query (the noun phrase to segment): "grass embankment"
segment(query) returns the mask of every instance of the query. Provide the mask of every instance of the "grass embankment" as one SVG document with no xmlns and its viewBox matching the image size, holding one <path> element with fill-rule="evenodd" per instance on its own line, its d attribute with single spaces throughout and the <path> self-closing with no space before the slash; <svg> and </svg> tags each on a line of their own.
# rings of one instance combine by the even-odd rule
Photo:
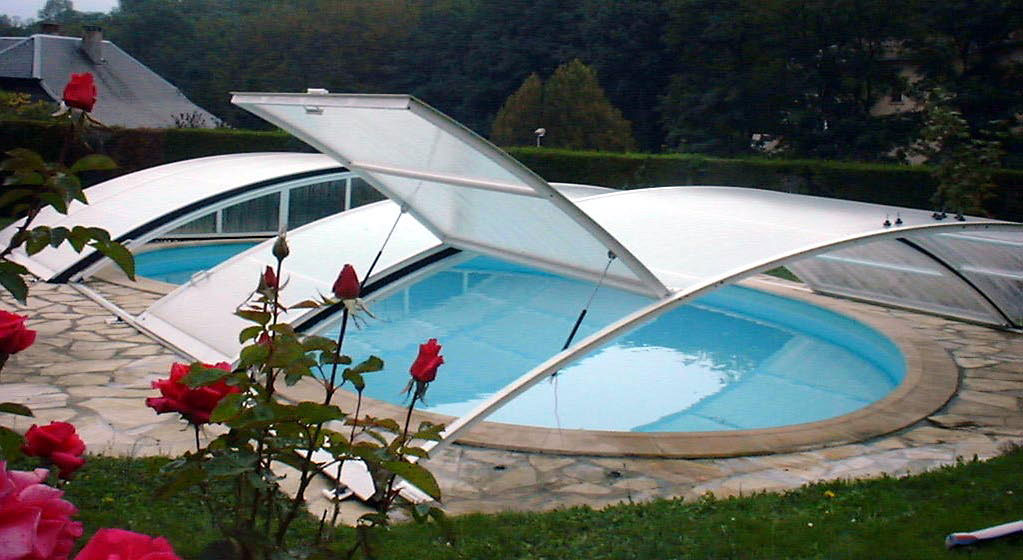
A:
<svg viewBox="0 0 1023 560">
<path fill-rule="evenodd" d="M 942 538 L 949 532 L 972 530 L 1023 518 L 1023 453 L 1018 449 L 988 462 L 969 462 L 913 477 L 812 485 L 791 492 L 722 500 L 706 499 L 692 504 L 666 500 L 645 504 L 625 504 L 598 511 L 582 508 L 532 514 L 468 515 L 454 518 L 458 541 L 452 546 L 441 541 L 437 527 L 401 524 L 382 536 L 381 558 L 575 559 L 612 558 L 660 559 L 675 558 L 795 558 L 859 559 L 868 558 L 959 558 L 998 559 L 1023 557 L 1023 539 L 1013 538 L 963 550 L 945 551 Z M 88 535 L 100 527 L 120 527 L 169 538 L 183 558 L 197 558 L 203 545 L 215 539 L 208 515 L 189 493 L 167 500 L 153 500 L 150 492 L 159 485 L 158 469 L 167 459 L 119 459 L 93 456 L 68 489 L 67 497 L 79 506 Z M 350 530 L 342 529 L 341 539 L 351 539 Z M 302 529 L 311 530 L 311 519 Z"/>
</svg>

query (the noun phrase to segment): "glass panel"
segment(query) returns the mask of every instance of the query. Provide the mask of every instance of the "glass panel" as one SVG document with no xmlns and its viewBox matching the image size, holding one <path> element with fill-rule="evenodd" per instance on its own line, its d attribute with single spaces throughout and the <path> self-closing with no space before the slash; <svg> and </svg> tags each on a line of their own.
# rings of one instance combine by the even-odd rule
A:
<svg viewBox="0 0 1023 560">
<path fill-rule="evenodd" d="M 344 192 L 345 180 L 340 180 L 315 184 L 290 190 L 289 195 L 289 203 L 288 226 L 289 230 L 344 210 Z"/>
<path fill-rule="evenodd" d="M 351 180 L 352 193 L 351 191 L 351 207 L 353 208 L 382 200 L 384 200 L 386 197 L 362 179 L 354 176 Z"/>
<path fill-rule="evenodd" d="M 216 233 L 216 213 L 211 213 L 170 231 L 167 235 L 180 234 Z"/>
<path fill-rule="evenodd" d="M 278 230 L 278 212 L 280 193 L 274 193 L 262 197 L 237 204 L 223 210 L 223 233 L 274 232 Z"/>
</svg>

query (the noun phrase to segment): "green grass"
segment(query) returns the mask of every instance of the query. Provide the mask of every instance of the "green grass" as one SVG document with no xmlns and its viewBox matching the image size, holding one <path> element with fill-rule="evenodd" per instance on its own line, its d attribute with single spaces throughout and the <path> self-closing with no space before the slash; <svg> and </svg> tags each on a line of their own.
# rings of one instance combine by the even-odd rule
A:
<svg viewBox="0 0 1023 560">
<path fill-rule="evenodd" d="M 706 499 L 692 504 L 666 499 L 648 504 L 623 504 L 600 511 L 578 508 L 532 514 L 468 515 L 453 518 L 458 539 L 453 546 L 443 542 L 435 526 L 399 525 L 382 536 L 381 558 L 573 559 L 614 558 L 658 559 L 679 558 L 861 559 L 866 558 L 1023 558 L 1023 539 L 1012 538 L 969 549 L 946 551 L 942 543 L 946 533 L 976 529 L 1023 518 L 1023 452 L 1017 450 L 987 462 L 968 462 L 909 478 L 812 485 L 782 494 L 765 494 L 724 500 Z M 67 497 L 80 507 L 87 535 L 101 527 L 120 527 L 169 538 L 182 558 L 196 558 L 204 544 L 216 538 L 208 515 L 188 493 L 166 501 L 152 499 L 151 492 L 159 483 L 158 469 L 167 459 L 118 459 L 93 456 L 67 491 Z M 307 518 L 299 529 L 307 536 L 314 522 Z M 351 540 L 351 532 L 343 528 L 337 538 Z"/>
</svg>

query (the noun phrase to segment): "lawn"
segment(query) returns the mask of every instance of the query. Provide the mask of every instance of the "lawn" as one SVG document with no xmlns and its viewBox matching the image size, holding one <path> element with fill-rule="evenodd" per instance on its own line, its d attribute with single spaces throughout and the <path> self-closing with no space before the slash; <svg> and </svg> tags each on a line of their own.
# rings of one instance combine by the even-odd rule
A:
<svg viewBox="0 0 1023 560">
<path fill-rule="evenodd" d="M 718 500 L 709 497 L 693 504 L 670 499 L 644 504 L 623 504 L 600 511 L 578 508 L 531 514 L 467 515 L 453 518 L 457 542 L 447 544 L 436 527 L 402 524 L 381 535 L 380 558 L 579 559 L 759 558 L 840 559 L 887 558 L 1023 558 L 1023 539 L 1012 538 L 982 546 L 946 551 L 942 541 L 948 532 L 972 530 L 1023 518 L 1023 451 L 1016 449 L 988 462 L 965 461 L 958 465 L 907 478 L 819 484 L 788 492 Z M 208 514 L 189 493 L 166 500 L 153 499 L 152 490 L 160 484 L 159 468 L 167 458 L 128 459 L 93 456 L 70 486 L 66 497 L 79 506 L 87 536 L 100 527 L 119 527 L 169 538 L 182 558 L 198 558 L 204 544 L 216 539 Z M 298 530 L 310 536 L 315 522 L 308 518 Z M 351 541 L 351 530 L 341 529 L 337 538 Z"/>
</svg>

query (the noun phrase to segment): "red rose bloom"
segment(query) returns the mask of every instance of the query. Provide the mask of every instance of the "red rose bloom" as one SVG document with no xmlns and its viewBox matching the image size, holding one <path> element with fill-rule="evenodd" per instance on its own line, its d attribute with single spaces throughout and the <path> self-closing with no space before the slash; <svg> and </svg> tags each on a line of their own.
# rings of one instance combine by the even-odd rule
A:
<svg viewBox="0 0 1023 560">
<path fill-rule="evenodd" d="M 91 112 L 97 99 L 97 91 L 92 74 L 87 72 L 79 74 L 72 74 L 70 80 L 63 90 L 63 100 L 68 106 Z"/>
<path fill-rule="evenodd" d="M 76 470 L 86 462 L 81 457 L 86 448 L 72 424 L 65 422 L 52 422 L 48 425 L 40 427 L 33 424 L 26 433 L 25 440 L 22 450 L 26 455 L 40 457 L 49 461 L 59 468 L 59 477 L 66 480 L 70 479 Z"/>
<path fill-rule="evenodd" d="M 71 503 L 62 499 L 63 492 L 43 483 L 49 474 L 45 468 L 32 471 L 21 471 L 7 470 L 5 461 L 0 461 L 0 560 L 67 560 L 76 539 L 82 535 L 83 530 L 82 523 L 70 519 L 79 510 Z"/>
<path fill-rule="evenodd" d="M 410 367 L 410 374 L 417 382 L 432 382 L 435 378 L 438 367 L 444 363 L 444 358 L 438 354 L 443 347 L 438 344 L 436 338 L 431 338 L 424 344 L 420 345 L 418 356 Z"/>
<path fill-rule="evenodd" d="M 0 354 L 10 355 L 21 351 L 32 345 L 36 338 L 36 331 L 25 328 L 24 323 L 27 318 L 7 311 L 0 310 Z"/>
<path fill-rule="evenodd" d="M 175 553 L 170 543 L 164 538 L 160 537 L 154 538 L 147 535 L 125 530 L 112 528 L 105 528 L 97 531 L 75 558 L 77 560 L 182 560 Z"/>
<path fill-rule="evenodd" d="M 227 385 L 225 380 L 221 379 L 209 385 L 195 388 L 190 388 L 181 381 L 190 371 L 190 365 L 175 362 L 171 369 L 170 378 L 152 382 L 152 387 L 160 390 L 162 397 L 146 398 L 146 405 L 154 409 L 159 414 L 167 412 L 178 412 L 189 422 L 196 425 L 204 424 L 210 422 L 210 415 L 225 395 L 241 392 L 239 388 Z M 231 371 L 230 363 L 222 362 L 215 365 L 203 364 L 204 367 Z"/>
<path fill-rule="evenodd" d="M 342 300 L 349 300 L 358 298 L 360 293 L 360 284 L 355 270 L 353 266 L 349 264 L 345 264 L 332 287 L 333 294 L 338 298 Z"/>
</svg>

